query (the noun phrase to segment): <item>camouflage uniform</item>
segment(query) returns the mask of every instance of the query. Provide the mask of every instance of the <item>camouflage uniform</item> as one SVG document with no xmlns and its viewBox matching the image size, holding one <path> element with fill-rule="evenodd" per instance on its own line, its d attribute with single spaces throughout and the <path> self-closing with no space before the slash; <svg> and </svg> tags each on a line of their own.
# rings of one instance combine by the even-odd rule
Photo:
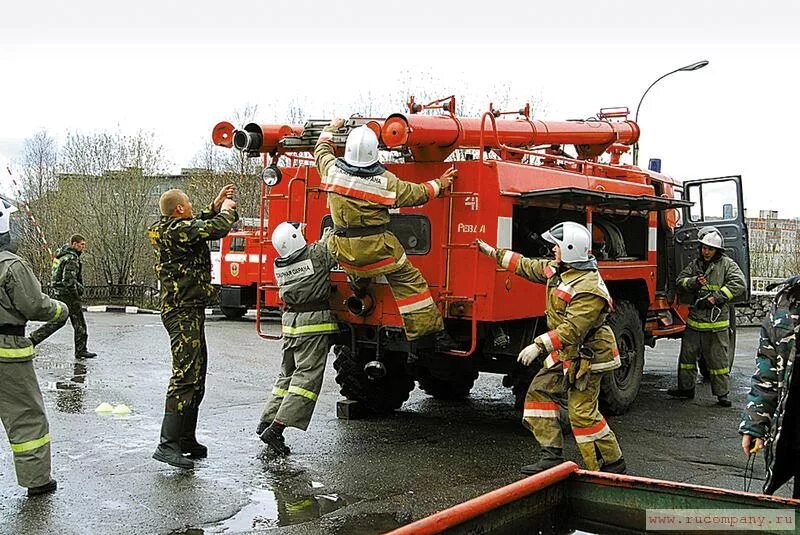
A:
<svg viewBox="0 0 800 535">
<path fill-rule="evenodd" d="M 64 325 L 69 315 L 67 305 L 42 294 L 40 284 L 29 267 L 16 255 L 0 247 L 0 418 L 5 428 L 13 454 L 18 484 L 30 488 L 45 485 L 51 481 L 51 457 L 49 427 L 42 397 L 33 364 L 34 347 Z M 47 322 L 25 338 L 25 325 L 30 320 Z"/>
<path fill-rule="evenodd" d="M 728 357 L 729 301 L 745 292 L 745 282 L 743 274 L 736 262 L 723 254 L 719 254 L 708 263 L 701 258 L 696 259 L 685 267 L 678 276 L 677 281 L 678 290 L 689 296 L 692 302 L 712 296 L 716 299 L 716 306 L 712 308 L 691 307 L 682 341 L 679 359 L 678 382 L 678 390 L 689 391 L 694 389 L 697 372 L 697 360 L 701 357 L 705 358 L 711 377 L 712 394 L 719 397 L 728 395 L 730 387 L 730 370 Z M 702 274 L 709 280 L 702 288 L 696 280 Z"/>
<path fill-rule="evenodd" d="M 764 494 L 772 494 L 794 476 L 793 498 L 800 498 L 800 398 L 799 383 L 793 378 L 797 333 L 800 328 L 800 307 L 799 292 L 800 286 L 796 281 L 781 290 L 776 296 L 771 309 L 761 326 L 759 346 L 756 357 L 756 370 L 751 382 L 751 387 L 738 432 L 763 439 L 765 444 L 766 478 L 763 489 Z"/>
<path fill-rule="evenodd" d="M 88 336 L 86 323 L 82 309 L 81 298 L 84 292 L 82 272 L 81 251 L 67 244 L 61 247 L 53 260 L 51 281 L 56 297 L 68 305 L 70 312 L 69 318 L 74 331 L 74 348 L 76 356 L 87 352 L 87 344 Z"/>
<path fill-rule="evenodd" d="M 311 419 L 322 384 L 327 355 L 332 341 L 330 335 L 338 330 L 336 318 L 330 309 L 329 301 L 331 288 L 329 272 L 337 263 L 326 244 L 326 235 L 323 239 L 306 247 L 284 259 L 279 257 L 275 263 L 275 275 L 285 307 L 282 317 L 283 349 L 283 358 L 280 372 L 272 390 L 272 394 L 261 416 L 262 425 L 277 420 L 285 425 L 306 430 Z"/>
<path fill-rule="evenodd" d="M 419 206 L 440 195 L 444 188 L 440 180 L 436 179 L 420 184 L 400 180 L 378 163 L 366 168 L 354 167 L 335 157 L 332 145 L 325 141 L 319 141 L 315 149 L 315 161 L 321 177 L 321 189 L 327 192 L 329 205 L 336 232 L 330 242 L 330 246 L 340 265 L 355 283 L 382 275 L 386 277 L 403 320 L 408 340 L 415 340 L 423 336 L 444 330 L 443 319 L 432 297 L 426 281 L 418 269 L 408 260 L 403 247 L 395 235 L 385 229 L 390 221 L 389 208 Z M 332 132 L 334 127 L 326 127 L 325 131 Z"/>
<path fill-rule="evenodd" d="M 549 331 L 535 338 L 534 342 L 547 356 L 541 369 L 533 379 L 526 395 L 523 418 L 524 425 L 531 430 L 542 447 L 563 449 L 563 437 L 558 419 L 560 408 L 558 401 L 566 394 L 570 422 L 577 444 L 588 470 L 598 470 L 603 465 L 615 463 L 623 457 L 617 440 L 598 408 L 599 389 L 603 374 L 618 368 L 621 364 L 613 331 L 605 322 L 612 303 L 610 295 L 593 261 L 593 269 L 574 269 L 568 266 L 560 268 L 554 260 L 526 258 L 510 250 L 498 249 L 497 262 L 501 267 L 533 282 L 546 284 L 546 318 Z M 598 460 L 596 452 L 603 458 Z"/>
<path fill-rule="evenodd" d="M 238 216 L 234 209 L 215 212 L 212 205 L 196 218 L 178 218 L 164 215 L 148 229 L 148 236 L 155 250 L 157 261 L 155 269 L 161 288 L 161 319 L 170 337 L 172 360 L 172 372 L 167 391 L 160 443 L 153 458 L 184 468 L 188 466 L 166 460 L 164 456 L 180 460 L 180 453 L 189 453 L 190 457 L 206 457 L 207 450 L 195 438 L 199 407 L 204 396 L 207 361 L 207 350 L 204 332 L 205 308 L 214 291 L 211 285 L 211 260 L 207 241 L 219 239 L 227 235 Z"/>
</svg>

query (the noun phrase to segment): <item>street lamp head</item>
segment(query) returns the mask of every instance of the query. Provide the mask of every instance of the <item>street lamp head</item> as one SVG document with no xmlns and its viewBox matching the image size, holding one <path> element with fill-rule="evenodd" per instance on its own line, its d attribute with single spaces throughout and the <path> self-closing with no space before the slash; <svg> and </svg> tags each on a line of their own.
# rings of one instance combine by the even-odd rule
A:
<svg viewBox="0 0 800 535">
<path fill-rule="evenodd" d="M 694 71 L 702 68 L 708 65 L 710 61 L 706 60 L 703 60 L 686 66 L 679 69 L 679 71 Z"/>
</svg>

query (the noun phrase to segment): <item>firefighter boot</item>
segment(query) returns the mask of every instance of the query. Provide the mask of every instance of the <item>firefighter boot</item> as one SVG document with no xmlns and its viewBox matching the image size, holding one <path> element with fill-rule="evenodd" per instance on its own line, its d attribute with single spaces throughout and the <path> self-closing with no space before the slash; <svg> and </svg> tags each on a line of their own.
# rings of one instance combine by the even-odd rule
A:
<svg viewBox="0 0 800 535">
<path fill-rule="evenodd" d="M 610 463 L 604 463 L 600 470 L 600 471 L 610 473 L 621 474 L 625 474 L 627 469 L 625 461 L 623 457 L 620 457 L 618 460 Z"/>
<path fill-rule="evenodd" d="M 695 389 L 685 389 L 675 388 L 667 390 L 667 395 L 674 398 L 685 399 L 689 400 L 690 399 L 694 399 L 695 395 Z"/>
<path fill-rule="evenodd" d="M 266 428 L 260 435 L 261 440 L 270 447 L 270 449 L 278 455 L 283 456 L 290 454 L 290 449 L 286 446 L 284 437 L 282 433 L 283 429 L 283 425 L 276 425 L 276 422 L 274 422 Z"/>
<path fill-rule="evenodd" d="M 196 438 L 196 429 L 198 417 L 198 407 L 186 409 L 183 421 L 182 429 L 182 433 L 180 441 L 180 447 L 182 454 L 186 455 L 189 459 L 199 459 L 206 458 L 208 454 L 208 450 L 206 446 L 199 443 Z"/>
<path fill-rule="evenodd" d="M 528 475 L 532 475 L 554 467 L 564 462 L 563 449 L 554 447 L 542 447 L 540 457 L 538 461 L 531 465 L 526 465 L 521 468 L 521 473 Z"/>
<path fill-rule="evenodd" d="M 163 462 L 175 467 L 185 469 L 190 469 L 194 468 L 194 463 L 189 459 L 183 457 L 180 448 L 180 440 L 183 428 L 183 420 L 186 415 L 176 412 L 165 412 L 161 430 L 160 443 L 156 449 L 152 457 L 156 460 Z"/>
<path fill-rule="evenodd" d="M 437 352 L 445 352 L 457 349 L 458 345 L 456 342 L 449 334 L 445 329 L 434 334 L 435 348 Z"/>
<path fill-rule="evenodd" d="M 259 422 L 259 423 L 256 430 L 256 434 L 260 436 L 272 423 L 272 421 L 263 420 Z"/>
<path fill-rule="evenodd" d="M 34 487 L 29 487 L 27 490 L 27 496 L 35 496 L 54 492 L 57 488 L 57 483 L 55 479 L 52 479 L 43 485 Z"/>
<path fill-rule="evenodd" d="M 732 405 L 731 401 L 729 400 L 728 395 L 721 395 L 723 396 L 718 396 L 717 406 L 718 405 L 722 407 L 731 407 Z"/>
</svg>

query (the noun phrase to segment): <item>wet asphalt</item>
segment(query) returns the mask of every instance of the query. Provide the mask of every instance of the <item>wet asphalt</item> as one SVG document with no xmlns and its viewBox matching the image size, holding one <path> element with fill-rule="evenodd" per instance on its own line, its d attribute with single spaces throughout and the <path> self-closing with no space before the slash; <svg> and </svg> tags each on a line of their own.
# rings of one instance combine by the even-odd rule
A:
<svg viewBox="0 0 800 535">
<path fill-rule="evenodd" d="M 60 489 L 53 495 L 28 500 L 16 482 L 6 438 L 0 448 L 0 534 L 196 534 L 258 532 L 355 534 L 385 531 L 519 479 L 518 467 L 535 459 L 538 451 L 533 436 L 523 429 L 510 391 L 501 385 L 500 375 L 482 374 L 466 402 L 438 402 L 417 389 L 400 411 L 390 417 L 345 421 L 336 418 L 336 402 L 340 399 L 330 358 L 317 408 L 308 433 L 288 429 L 286 435 L 292 454 L 280 460 L 264 451 L 254 429 L 280 363 L 280 342 L 263 340 L 256 335 L 254 318 L 234 322 L 210 317 L 206 329 L 210 353 L 207 393 L 201 409 L 198 438 L 209 447 L 209 459 L 198 462 L 195 471 L 183 472 L 150 459 L 158 438 L 169 369 L 168 339 L 157 315 L 88 312 L 89 346 L 100 357 L 82 362 L 72 359 L 72 331 L 69 325 L 39 347 L 36 367 L 50 419 L 54 474 Z M 708 385 L 699 385 L 695 401 L 667 400 L 665 390 L 674 384 L 679 342 L 666 340 L 646 352 L 645 376 L 636 406 L 628 414 L 608 418 L 623 447 L 630 474 L 741 490 L 746 459 L 740 451 L 737 427 L 753 367 L 758 330 L 740 328 L 732 384 L 733 408 L 718 408 Z M 130 416 L 99 415 L 94 409 L 103 402 L 128 405 Z M 760 489 L 764 463 L 759 457 L 752 489 Z M 565 454 L 574 461 L 580 458 L 572 440 L 568 439 Z M 277 321 L 268 321 L 266 329 L 276 333 Z"/>
</svg>

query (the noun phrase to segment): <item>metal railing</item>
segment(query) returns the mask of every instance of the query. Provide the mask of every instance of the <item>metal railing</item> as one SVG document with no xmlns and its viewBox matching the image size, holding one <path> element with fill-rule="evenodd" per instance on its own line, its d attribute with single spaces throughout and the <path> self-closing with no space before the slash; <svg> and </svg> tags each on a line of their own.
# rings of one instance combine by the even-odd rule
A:
<svg viewBox="0 0 800 535">
<path fill-rule="evenodd" d="M 145 284 L 130 284 L 128 285 L 95 285 L 85 286 L 83 295 L 80 299 L 84 305 L 89 304 L 98 304 L 128 306 L 135 306 L 147 309 L 159 309 L 159 289 Z M 49 295 L 53 296 L 54 294 L 52 287 L 48 286 L 43 286 L 43 291 Z"/>
</svg>

